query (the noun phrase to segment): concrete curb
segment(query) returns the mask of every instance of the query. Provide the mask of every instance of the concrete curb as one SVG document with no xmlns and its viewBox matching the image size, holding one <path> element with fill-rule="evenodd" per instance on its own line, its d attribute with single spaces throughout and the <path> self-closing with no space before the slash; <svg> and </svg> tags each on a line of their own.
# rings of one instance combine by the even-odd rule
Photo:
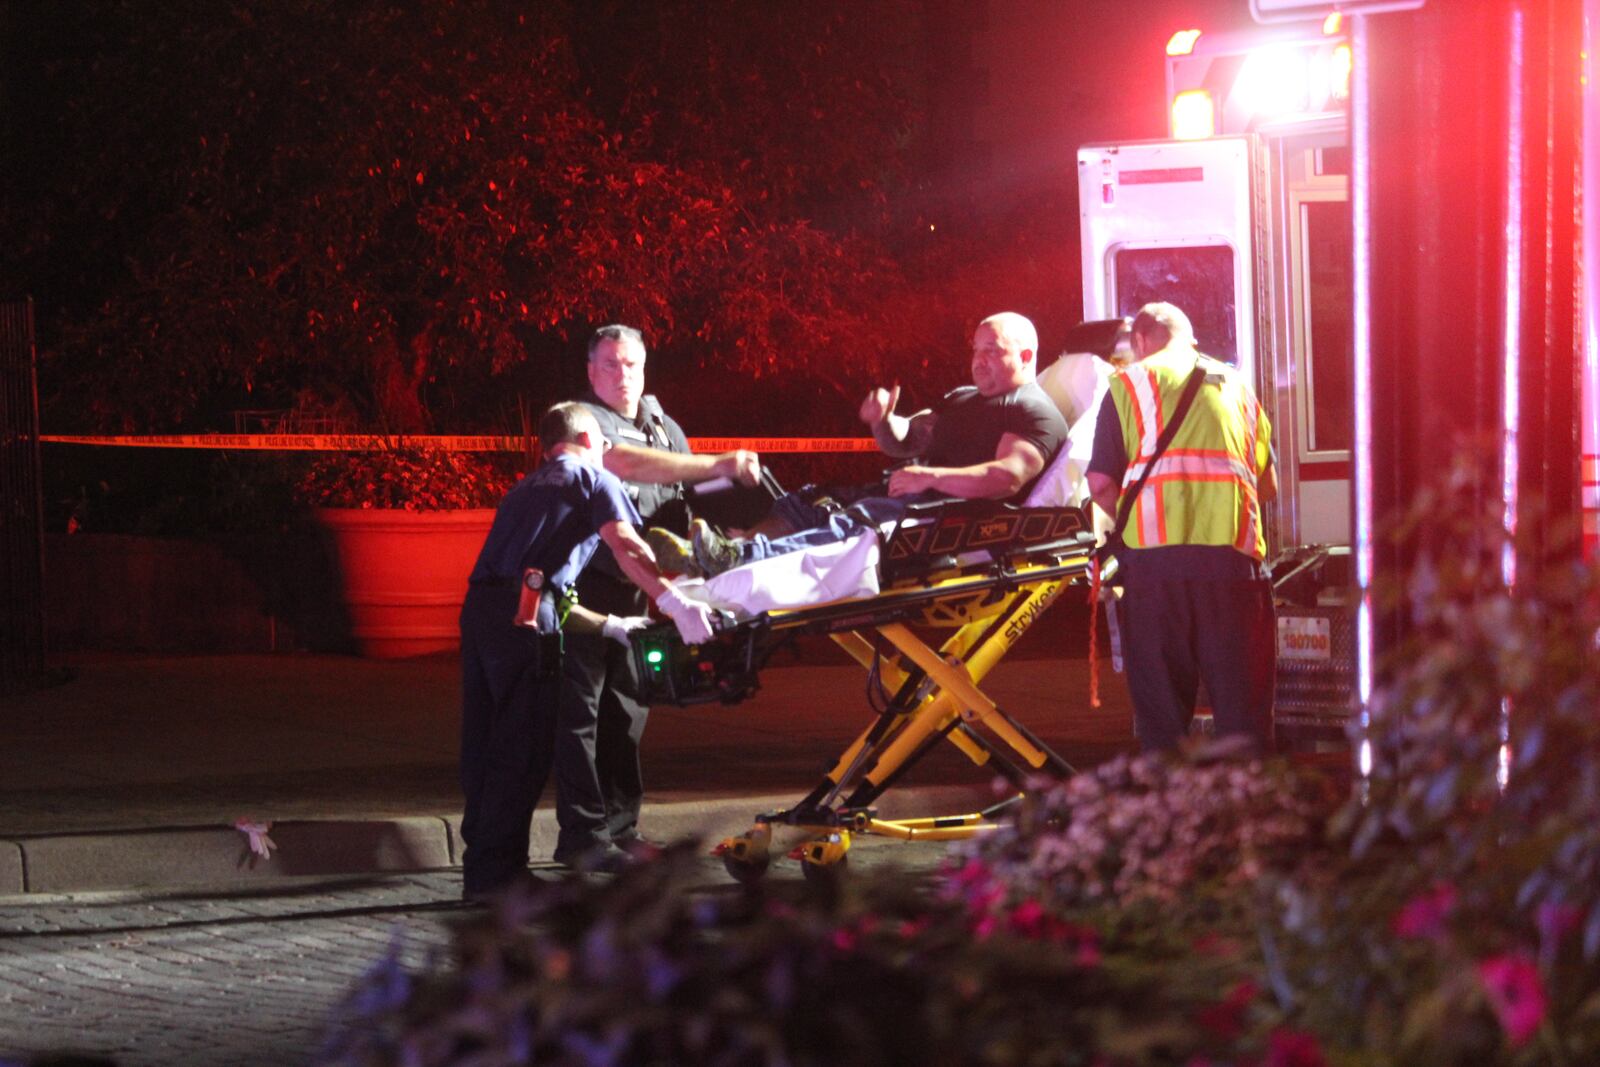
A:
<svg viewBox="0 0 1600 1067">
<path fill-rule="evenodd" d="M 323 820 L 274 823 L 269 834 L 277 848 L 269 861 L 251 856 L 246 835 L 230 826 L 168 827 L 27 837 L 4 843 L 18 848 L 21 860 L 23 893 L 55 893 L 201 885 L 241 888 L 287 877 L 309 875 L 342 875 L 448 866 L 451 862 L 448 831 L 443 820 L 432 815 L 378 820 Z"/>
<path fill-rule="evenodd" d="M 225 826 L 162 827 L 0 839 L 0 896 L 199 887 L 233 889 L 266 888 L 286 878 L 404 872 L 457 866 L 461 863 L 460 816 L 454 813 L 365 820 L 310 820 L 273 822 L 269 834 L 276 847 L 268 861 L 251 857 L 245 833 Z M 651 838 L 670 841 L 693 835 L 710 841 L 748 829 L 757 814 L 786 809 L 799 799 L 795 794 L 721 797 L 646 803 L 641 823 Z M 979 810 L 994 799 L 985 790 L 961 787 L 932 787 L 889 792 L 879 810 L 888 816 L 951 814 Z M 533 818 L 530 861 L 547 862 L 555 846 L 557 830 L 553 809 L 540 809 Z"/>
<path fill-rule="evenodd" d="M 20 893 L 24 891 L 25 881 L 22 849 L 18 843 L 10 841 L 0 841 L 0 896 Z"/>
</svg>

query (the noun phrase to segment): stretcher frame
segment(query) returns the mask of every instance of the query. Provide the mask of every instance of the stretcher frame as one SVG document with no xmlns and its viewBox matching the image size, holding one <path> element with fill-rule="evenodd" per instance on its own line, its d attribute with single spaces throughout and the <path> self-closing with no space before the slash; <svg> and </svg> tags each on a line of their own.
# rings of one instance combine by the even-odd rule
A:
<svg viewBox="0 0 1600 1067">
<path fill-rule="evenodd" d="M 955 501 L 913 506 L 885 538 L 879 557 L 879 596 L 766 612 L 726 627 L 704 646 L 684 646 L 670 626 L 645 631 L 634 644 L 648 699 L 658 704 L 739 703 L 759 689 L 759 672 L 773 653 L 801 635 L 826 635 L 867 671 L 874 718 L 840 756 L 818 785 L 792 808 L 756 815 L 750 829 L 715 846 L 730 874 L 743 881 L 762 876 L 777 848 L 775 837 L 799 843 L 783 850 L 811 877 L 836 870 L 847 858 L 853 834 L 871 834 L 903 840 L 967 839 L 992 827 L 1039 776 L 1064 777 L 1074 768 L 980 690 L 980 682 L 1069 586 L 1087 577 L 1095 542 L 1088 515 L 1080 508 L 1021 508 L 987 502 Z M 882 819 L 872 805 L 912 767 L 941 743 L 952 744 L 973 762 L 1008 781 L 1017 794 L 980 812 L 918 818 Z"/>
</svg>

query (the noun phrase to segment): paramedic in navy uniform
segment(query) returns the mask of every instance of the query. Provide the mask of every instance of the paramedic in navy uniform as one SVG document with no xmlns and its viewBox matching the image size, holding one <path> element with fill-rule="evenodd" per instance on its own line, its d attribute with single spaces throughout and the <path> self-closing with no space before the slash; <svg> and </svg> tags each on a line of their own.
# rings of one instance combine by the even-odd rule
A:
<svg viewBox="0 0 1600 1067">
<path fill-rule="evenodd" d="M 549 409 L 538 426 L 546 461 L 507 492 L 471 574 L 460 620 L 463 687 L 461 778 L 465 800 L 463 893 L 475 899 L 515 881 L 526 870 L 531 816 L 557 748 L 562 628 L 598 633 L 620 645 L 648 619 L 604 615 L 570 604 L 570 589 L 603 539 L 628 577 L 676 624 L 686 643 L 700 643 L 711 636 L 708 608 L 686 598 L 662 577 L 647 546 L 635 531 L 640 518 L 620 481 L 602 468 L 606 442 L 592 414 L 583 405 L 568 402 Z M 545 576 L 534 627 L 516 625 L 525 568 L 538 568 Z M 596 866 L 613 866 L 626 855 L 615 849 L 587 857 Z"/>
<path fill-rule="evenodd" d="M 644 843 L 637 827 L 643 795 L 639 748 L 648 713 L 633 657 L 626 648 L 597 634 L 570 633 L 566 638 L 559 734 L 555 762 L 559 834 L 555 857 L 561 863 L 611 843 L 624 848 Z M 716 456 L 693 456 L 682 430 L 644 390 L 645 345 L 638 329 L 611 324 L 595 331 L 588 344 L 587 376 L 592 389 L 579 399 L 591 409 L 611 447 L 605 456 L 605 469 L 620 477 L 646 525 L 687 527 L 681 485 L 723 476 L 751 486 L 761 479 L 757 454 L 739 449 Z M 603 544 L 577 582 L 578 603 L 602 615 L 637 616 L 645 611 L 645 596 L 623 573 L 609 549 Z"/>
</svg>

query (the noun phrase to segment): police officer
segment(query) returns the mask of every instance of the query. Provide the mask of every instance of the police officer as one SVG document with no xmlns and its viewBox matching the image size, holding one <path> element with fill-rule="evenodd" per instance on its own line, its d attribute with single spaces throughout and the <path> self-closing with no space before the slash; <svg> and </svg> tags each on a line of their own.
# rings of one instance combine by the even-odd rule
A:
<svg viewBox="0 0 1600 1067">
<path fill-rule="evenodd" d="M 567 639 L 560 733 L 556 755 L 558 838 L 556 858 L 561 863 L 612 843 L 625 848 L 640 842 L 638 822 L 643 794 L 639 747 L 649 708 L 640 700 L 641 685 L 631 653 L 597 634 L 573 634 Z M 595 331 L 588 344 L 588 392 L 580 398 L 593 413 L 611 446 L 604 459 L 607 470 L 621 477 L 646 524 L 688 527 L 681 485 L 724 476 L 752 486 L 761 478 L 757 454 L 740 449 L 713 457 L 692 455 L 682 430 L 644 390 L 645 347 L 639 330 L 612 324 Z M 577 582 L 578 602 L 597 612 L 625 617 L 641 614 L 645 603 L 638 588 L 627 580 L 610 551 L 603 545 Z"/>
<path fill-rule="evenodd" d="M 1124 584 L 1121 606 L 1128 684 L 1143 751 L 1175 749 L 1192 723 L 1199 678 L 1206 682 L 1218 736 L 1244 736 L 1256 752 L 1270 748 L 1276 640 L 1272 592 L 1263 570 L 1265 547 L 1260 504 L 1277 492 L 1269 419 L 1238 369 L 1197 353 L 1189 318 L 1169 303 L 1143 306 L 1132 322 L 1130 343 L 1137 361 L 1114 374 L 1100 410 L 1087 477 L 1091 498 L 1112 516 L 1154 454 L 1162 430 L 1174 416 L 1192 372 L 1203 374 L 1191 405 L 1132 505 L 1117 557 Z"/>
<path fill-rule="evenodd" d="M 532 813 L 559 746 L 558 707 L 563 626 L 619 644 L 649 620 L 601 614 L 572 604 L 571 588 L 603 540 L 622 572 L 675 622 L 686 643 L 702 643 L 711 633 L 708 608 L 686 598 L 661 576 L 647 547 L 636 532 L 640 517 L 620 481 L 601 466 L 606 443 L 591 412 L 580 403 L 557 404 L 542 418 L 539 429 L 546 462 L 511 489 L 500 505 L 472 573 L 460 618 L 463 683 L 461 778 L 465 799 L 463 895 L 474 899 L 504 887 L 525 871 Z M 613 865 L 621 856 L 602 853 L 589 858 L 601 866 Z"/>
</svg>

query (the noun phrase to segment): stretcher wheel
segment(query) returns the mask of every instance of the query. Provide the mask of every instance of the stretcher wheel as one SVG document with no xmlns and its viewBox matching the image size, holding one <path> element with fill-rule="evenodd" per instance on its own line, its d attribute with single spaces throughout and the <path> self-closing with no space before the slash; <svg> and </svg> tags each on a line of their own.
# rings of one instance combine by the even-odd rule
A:
<svg viewBox="0 0 1600 1067">
<path fill-rule="evenodd" d="M 734 880 L 747 885 L 755 884 L 763 878 L 769 866 L 770 858 L 764 851 L 754 858 L 742 858 L 734 855 L 731 851 L 721 853 L 721 857 L 725 870 Z"/>
<path fill-rule="evenodd" d="M 800 864 L 803 875 L 807 882 L 825 885 L 834 883 L 846 876 L 848 864 L 848 856 L 842 856 L 830 863 L 816 863 L 809 860 L 802 860 Z"/>
</svg>

